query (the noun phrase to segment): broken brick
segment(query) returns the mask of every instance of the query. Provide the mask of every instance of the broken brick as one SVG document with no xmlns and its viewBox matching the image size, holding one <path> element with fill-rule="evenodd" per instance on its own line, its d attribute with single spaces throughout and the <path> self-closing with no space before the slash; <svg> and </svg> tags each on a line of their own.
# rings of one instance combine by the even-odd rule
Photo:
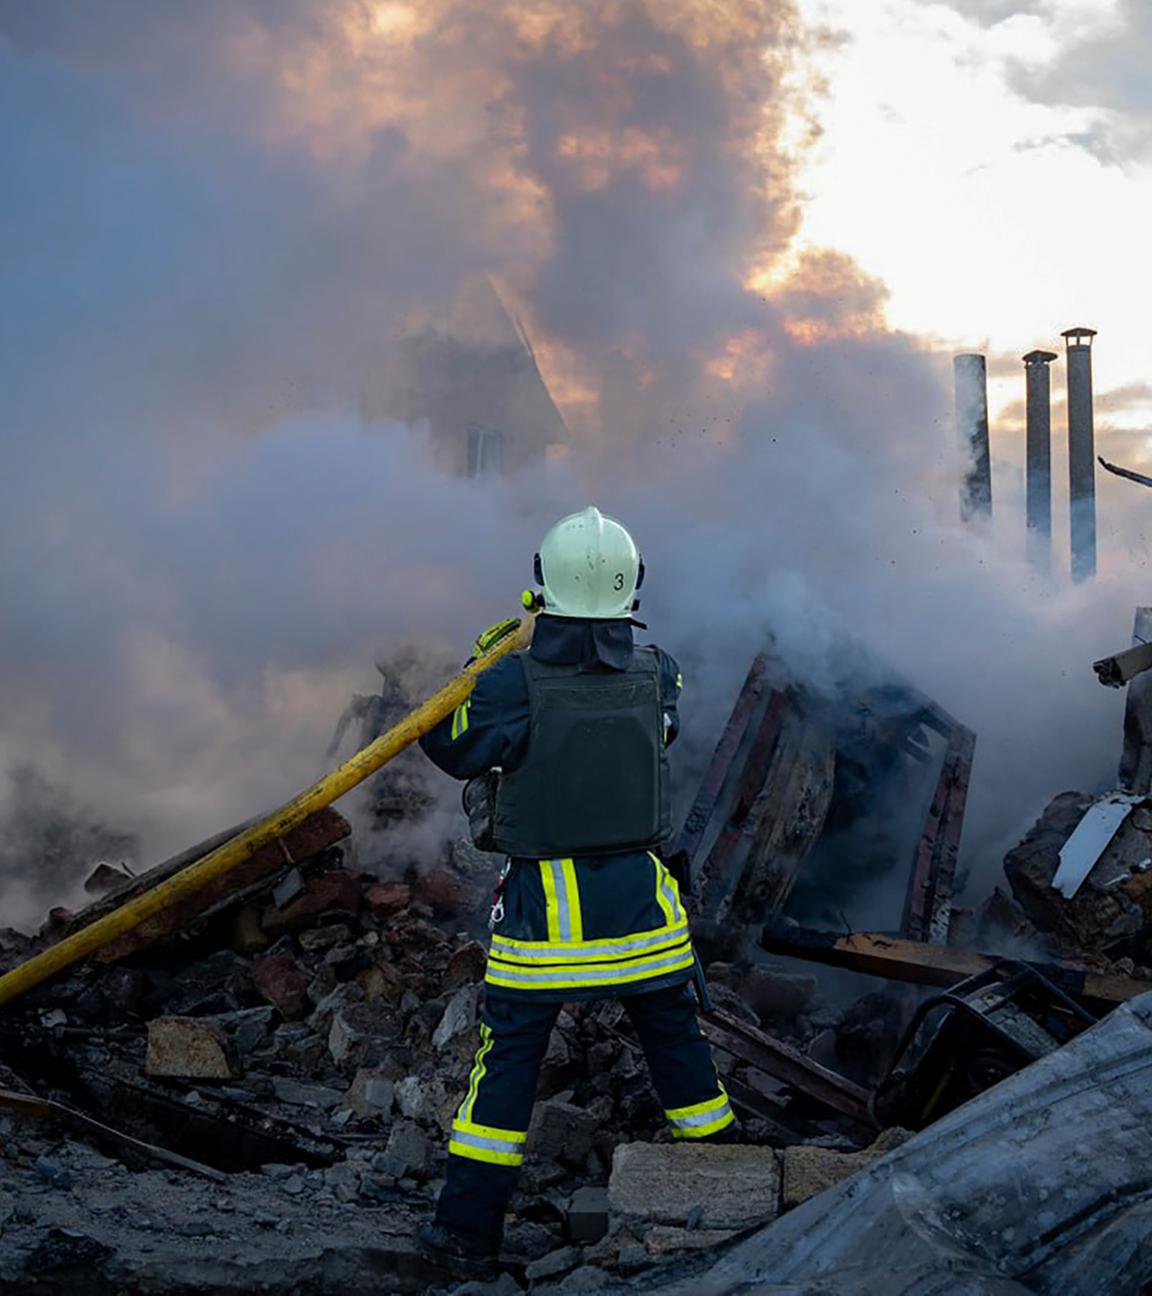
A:
<svg viewBox="0 0 1152 1296">
<path fill-rule="evenodd" d="M 371 887 L 364 893 L 364 901 L 375 916 L 382 919 L 394 917 L 407 908 L 411 900 L 411 889 L 407 884 L 400 882 L 380 882 Z"/>
<path fill-rule="evenodd" d="M 255 958 L 250 968 L 255 988 L 261 996 L 278 1010 L 286 1021 L 301 1020 L 310 1013 L 312 1006 L 308 996 L 308 977 L 297 965 L 291 955 L 283 952 Z"/>
<path fill-rule="evenodd" d="M 311 919 L 332 911 L 354 914 L 360 907 L 361 893 L 359 880 L 346 870 L 336 869 L 309 879 L 305 891 L 282 910 L 273 906 L 266 910 L 263 919 L 264 930 L 271 932 L 296 931 L 310 924 Z"/>
</svg>

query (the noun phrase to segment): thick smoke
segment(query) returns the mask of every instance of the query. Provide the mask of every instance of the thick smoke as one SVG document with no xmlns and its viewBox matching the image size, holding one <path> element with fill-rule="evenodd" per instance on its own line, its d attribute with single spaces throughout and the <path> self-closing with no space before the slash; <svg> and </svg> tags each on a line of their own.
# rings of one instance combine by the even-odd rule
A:
<svg viewBox="0 0 1152 1296">
<path fill-rule="evenodd" d="M 1094 684 L 1088 662 L 1126 640 L 1134 595 L 1118 562 L 1091 590 L 1046 589 L 1027 573 L 1010 536 L 958 530 L 948 363 L 883 328 L 883 290 L 834 251 L 788 259 L 799 208 L 792 177 L 805 137 L 805 37 L 789 7 L 764 0 L 508 4 L 237 0 L 160 7 L 137 0 L 0 0 L 0 288 L 0 372 L 6 469 L 0 481 L 0 758 L 37 762 L 159 857 L 278 801 L 315 776 L 333 724 L 351 693 L 375 687 L 374 660 L 413 640 L 462 657 L 475 631 L 513 606 L 543 527 L 590 497 L 634 526 L 650 565 L 644 612 L 686 668 L 690 759 L 700 760 L 752 653 L 770 630 L 793 667 L 819 687 L 845 675 L 846 629 L 981 733 L 970 855 L 981 869 L 1055 790 L 1106 784 L 1118 738 L 1117 705 Z M 449 479 L 437 470 L 422 429 L 363 422 L 357 413 L 398 329 L 438 315 L 473 273 L 492 273 L 519 309 L 574 436 L 571 455 L 494 483 Z"/>
</svg>

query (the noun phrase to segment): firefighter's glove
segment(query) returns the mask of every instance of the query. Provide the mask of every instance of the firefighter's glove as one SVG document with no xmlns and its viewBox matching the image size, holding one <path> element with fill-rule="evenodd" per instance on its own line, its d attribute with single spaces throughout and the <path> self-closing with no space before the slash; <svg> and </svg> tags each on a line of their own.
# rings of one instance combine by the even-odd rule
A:
<svg viewBox="0 0 1152 1296">
<path fill-rule="evenodd" d="M 473 646 L 473 654 L 476 658 L 482 656 L 498 644 L 518 630 L 521 624 L 521 619 L 517 617 L 509 617 L 490 626 L 478 635 Z"/>
</svg>

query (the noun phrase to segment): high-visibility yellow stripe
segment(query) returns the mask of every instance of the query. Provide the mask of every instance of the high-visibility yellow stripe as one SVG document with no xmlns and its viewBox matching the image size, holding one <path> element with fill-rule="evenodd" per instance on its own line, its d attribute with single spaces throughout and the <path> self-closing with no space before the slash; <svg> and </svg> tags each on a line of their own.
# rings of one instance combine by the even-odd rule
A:
<svg viewBox="0 0 1152 1296">
<path fill-rule="evenodd" d="M 686 914 L 680 900 L 678 884 L 660 858 L 652 852 L 646 852 L 656 868 L 656 899 L 669 924 L 686 922 Z"/>
<path fill-rule="evenodd" d="M 664 875 L 665 871 L 662 862 L 653 852 L 647 852 L 654 866 L 656 901 L 663 913 L 668 926 L 674 925 L 677 920 L 675 906 L 665 885 Z"/>
<path fill-rule="evenodd" d="M 582 914 L 575 866 L 573 858 L 567 858 L 560 861 L 561 870 L 565 884 L 569 927 L 568 939 L 576 945 L 583 941 Z"/>
<path fill-rule="evenodd" d="M 734 1114 L 729 1107 L 715 1120 L 705 1125 L 681 1128 L 673 1126 L 672 1133 L 674 1139 L 701 1139 L 715 1133 L 733 1123 L 734 1119 Z"/>
<path fill-rule="evenodd" d="M 469 726 L 469 711 L 471 703 L 470 697 L 459 705 L 453 714 L 453 720 L 451 730 L 451 739 L 455 741 L 467 731 Z"/>
<path fill-rule="evenodd" d="M 495 1043 L 490 1028 L 484 1023 L 480 1024 L 481 1043 L 477 1051 L 466 1096 L 457 1114 L 457 1120 L 469 1121 L 478 1093 L 479 1084 L 486 1072 L 485 1058 Z"/>
<path fill-rule="evenodd" d="M 678 672 L 676 679 L 676 686 L 677 690 L 683 690 L 683 676 L 682 672 Z"/>
<path fill-rule="evenodd" d="M 524 1158 L 523 1153 L 514 1153 L 471 1144 L 459 1139 L 449 1139 L 449 1154 L 489 1163 L 515 1167 L 522 1166 Z"/>
<path fill-rule="evenodd" d="M 654 950 L 684 939 L 688 931 L 686 918 L 671 926 L 649 929 L 626 937 L 582 940 L 579 944 L 566 942 L 554 944 L 547 941 L 527 941 L 494 934 L 491 947 L 493 955 L 509 960 L 547 961 L 552 958 L 564 961 L 587 956 L 622 957 L 640 950 Z"/>
<path fill-rule="evenodd" d="M 697 1116 L 724 1109 L 728 1104 L 728 1096 L 722 1085 L 719 1085 L 720 1092 L 715 1096 L 701 1103 L 690 1106 L 665 1110 L 666 1117 L 671 1121 Z"/>
<path fill-rule="evenodd" d="M 449 1145 L 450 1153 L 472 1159 L 503 1165 L 517 1166 L 522 1163 L 524 1155 L 523 1146 L 526 1139 L 526 1131 L 509 1130 L 478 1124 L 465 1119 L 458 1118 L 453 1122 Z"/>
<path fill-rule="evenodd" d="M 599 987 L 633 983 L 690 969 L 695 961 L 691 948 L 688 944 L 683 950 L 655 960 L 593 966 L 571 965 L 533 969 L 508 967 L 494 960 L 489 961 L 485 979 L 488 984 L 517 989 L 545 989 L 554 990 Z"/>
<path fill-rule="evenodd" d="M 541 879 L 544 893 L 548 933 L 548 940 L 553 943 L 561 940 L 556 882 L 551 860 L 543 860 L 539 863 Z"/>
<path fill-rule="evenodd" d="M 604 972 L 626 972 L 633 968 L 648 968 L 660 960 L 664 963 L 692 953 L 692 946 L 687 935 L 679 940 L 655 950 L 645 950 L 616 959 L 508 959 L 492 950 L 488 963 L 506 976 L 515 974 L 523 980 L 526 975 L 546 982 L 549 975 L 561 975 L 566 972 L 580 973 L 587 972 L 592 980 L 604 980 Z"/>
<path fill-rule="evenodd" d="M 479 1124 L 458 1117 L 453 1123 L 452 1127 L 454 1131 L 472 1134 L 482 1138 L 514 1143 L 524 1143 L 527 1136 L 526 1131 L 508 1130 Z"/>
</svg>

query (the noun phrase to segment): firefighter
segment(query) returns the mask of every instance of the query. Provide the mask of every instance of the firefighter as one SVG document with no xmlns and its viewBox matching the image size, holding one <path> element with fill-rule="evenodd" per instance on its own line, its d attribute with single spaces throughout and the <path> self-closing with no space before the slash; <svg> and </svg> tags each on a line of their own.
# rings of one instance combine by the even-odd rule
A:
<svg viewBox="0 0 1152 1296">
<path fill-rule="evenodd" d="M 465 793 L 478 844 L 507 856 L 493 908 L 480 1041 L 467 1089 L 451 1128 L 447 1176 L 433 1221 L 419 1239 L 426 1255 L 470 1277 L 495 1273 L 505 1214 L 523 1159 L 539 1069 L 563 1003 L 621 997 L 645 1052 L 652 1080 L 674 1138 L 731 1140 L 733 1115 L 696 1016 L 691 989 L 695 956 L 679 889 L 660 854 L 671 833 L 668 748 L 677 736 L 681 673 L 669 653 L 633 643 L 635 597 L 645 571 L 631 534 L 593 506 L 562 519 L 545 536 L 534 564 L 542 595 L 525 595 L 540 608 L 530 649 L 510 655 L 480 676 L 471 697 L 422 740 L 423 750 L 442 770 L 459 779 L 480 780 Z M 513 618 L 481 634 L 475 649 L 480 653 L 520 624 Z"/>
</svg>

